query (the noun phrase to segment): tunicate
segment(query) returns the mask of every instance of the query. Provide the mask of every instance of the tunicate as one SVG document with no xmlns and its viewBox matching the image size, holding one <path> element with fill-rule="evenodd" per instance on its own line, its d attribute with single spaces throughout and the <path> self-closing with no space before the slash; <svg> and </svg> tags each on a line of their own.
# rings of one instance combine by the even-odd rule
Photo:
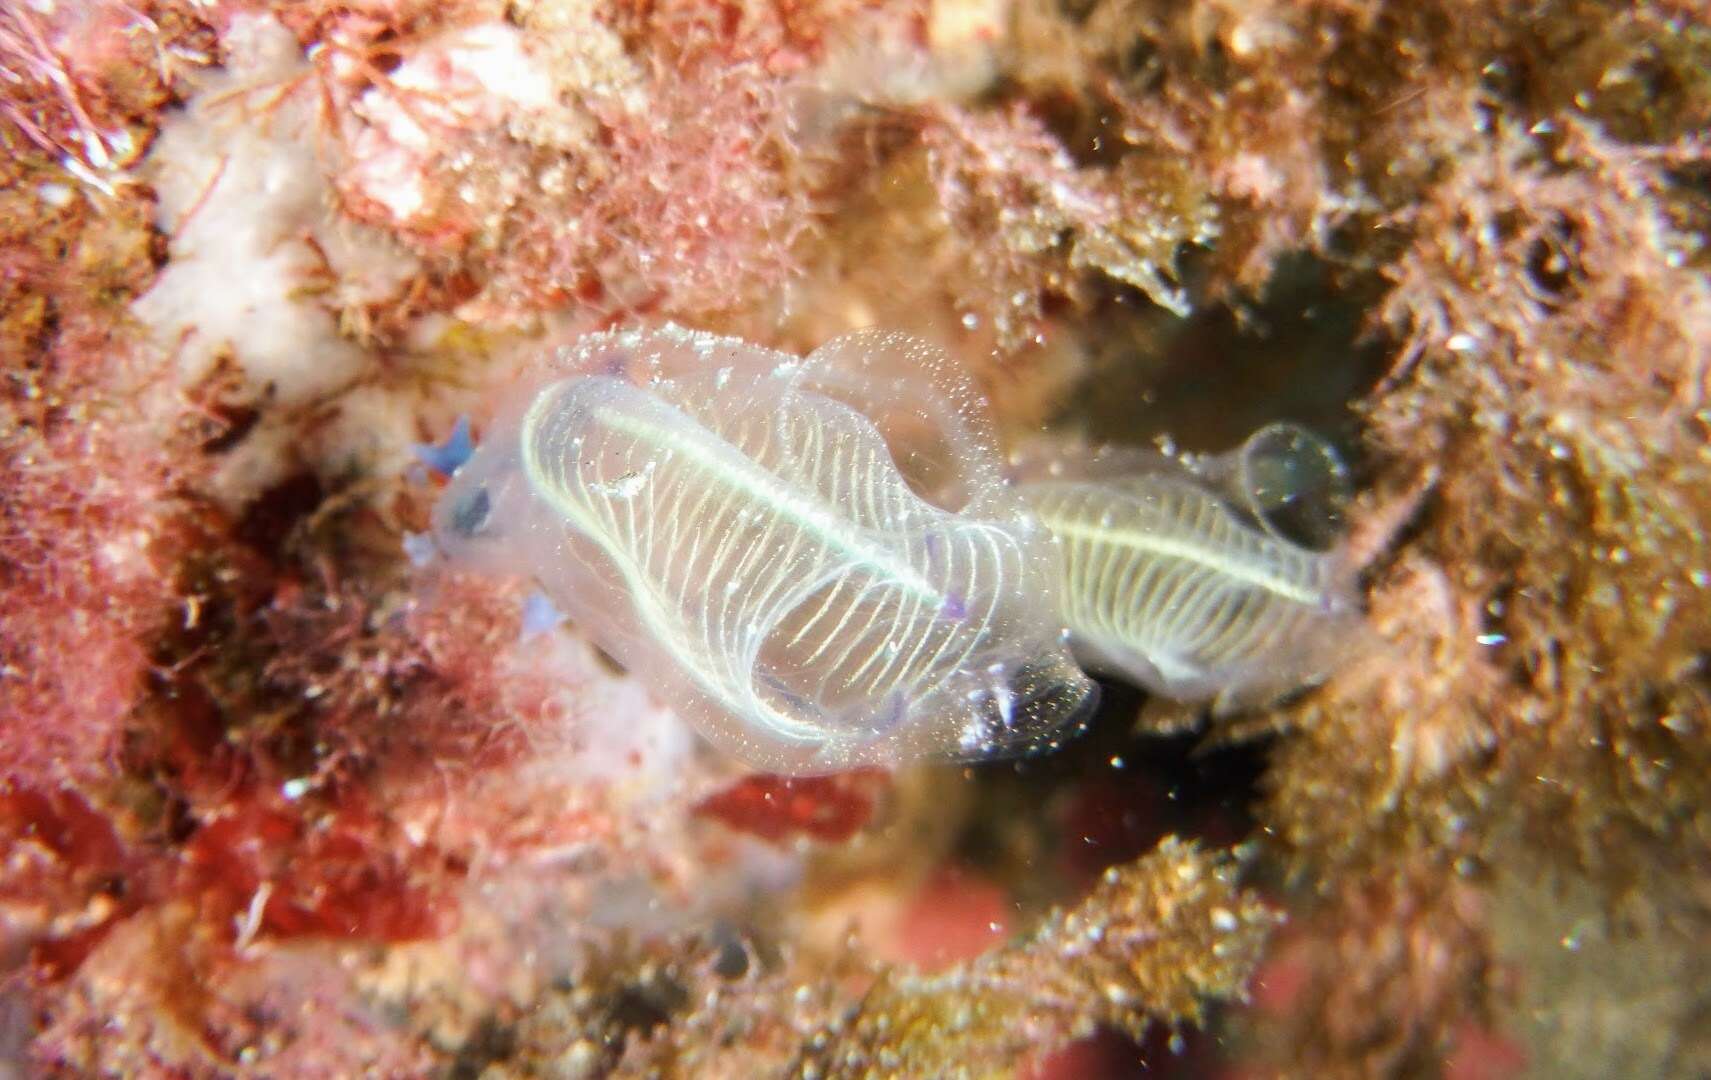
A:
<svg viewBox="0 0 1711 1080">
<path fill-rule="evenodd" d="M 1020 491 L 1058 541 L 1061 609 L 1078 657 L 1090 670 L 1125 676 L 1167 697 L 1185 701 L 1212 700 L 1216 713 L 1263 703 L 1327 676 L 1360 625 L 1350 569 L 1336 537 L 1348 483 L 1340 460 L 1322 440 L 1298 427 L 1280 424 L 1264 428 L 1234 452 L 1190 462 L 1139 450 L 1090 453 L 1028 449 L 1015 462 Z"/>
<path fill-rule="evenodd" d="M 983 403 L 962 373 L 934 348 L 902 335 L 862 332 L 832 341 L 804 360 L 714 335 L 667 329 L 586 337 L 557 355 L 549 373 L 496 418 L 435 509 L 435 540 L 453 562 L 533 577 L 566 615 L 701 728 L 712 742 L 756 766 L 797 775 L 926 756 L 969 759 L 1054 746 L 1090 708 L 1096 689 L 1070 658 L 1058 626 L 1051 539 L 1003 480 Z"/>
</svg>

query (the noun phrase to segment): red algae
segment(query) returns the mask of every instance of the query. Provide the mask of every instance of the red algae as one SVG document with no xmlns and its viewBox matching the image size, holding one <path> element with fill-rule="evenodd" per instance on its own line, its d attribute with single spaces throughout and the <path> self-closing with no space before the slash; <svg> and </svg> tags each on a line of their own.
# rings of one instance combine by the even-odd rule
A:
<svg viewBox="0 0 1711 1080">
<path fill-rule="evenodd" d="M 214 814 L 183 846 L 183 891 L 199 898 L 202 915 L 211 925 L 231 927 L 240 945 L 262 938 L 331 937 L 380 942 L 400 942 L 440 936 L 454 924 L 456 906 L 448 891 L 456 876 L 432 851 L 414 847 L 390 834 L 386 823 L 355 808 L 342 808 L 320 816 L 253 797 Z"/>
<path fill-rule="evenodd" d="M 81 434 L 27 449 L 14 444 L 0 468 L 0 482 L 5 484 L 7 570 L 0 584 L 4 623 L 0 628 L 0 658 L 6 670 L 0 709 L 40 726 L 28 736 L 11 728 L 0 742 L 0 771 L 31 781 L 52 784 L 89 779 L 108 770 L 120 728 L 143 687 L 149 660 L 141 638 L 163 619 L 170 598 L 152 561 L 149 522 L 158 514 L 162 474 L 98 435 Z M 63 663 L 77 657 L 76 681 L 62 681 Z"/>
<path fill-rule="evenodd" d="M 390 234 L 428 262 L 424 282 L 465 281 L 453 291 L 427 285 L 469 319 L 520 320 L 573 302 L 606 313 L 685 313 L 729 307 L 737 296 L 773 288 L 792 270 L 791 239 L 808 225 L 808 193 L 791 171 L 784 75 L 817 34 L 806 25 L 782 38 L 749 36 L 750 27 L 774 27 L 773 20 L 712 20 L 667 6 L 604 11 L 596 4 L 543 2 L 515 5 L 514 22 L 505 21 L 501 5 L 279 5 L 310 55 L 323 139 L 337 158 L 332 180 L 342 214 Z"/>
<path fill-rule="evenodd" d="M 889 787 L 889 773 L 880 769 L 861 769 L 819 777 L 787 777 L 770 774 L 758 774 L 744 778 L 698 802 L 694 812 L 775 844 L 800 837 L 832 845 L 850 840 L 870 824 L 880 800 Z"/>
<path fill-rule="evenodd" d="M 39 787 L 95 782 L 112 775 L 122 727 L 145 689 L 151 661 L 146 642 L 175 617 L 171 573 L 178 533 L 175 496 L 199 469 L 183 458 L 174 427 L 182 410 L 159 381 L 163 366 L 112 326 L 109 314 L 83 290 L 99 287 L 124 289 L 139 271 L 125 260 L 147 261 L 148 249 L 130 247 L 123 214 L 82 239 L 78 261 L 68 267 L 49 264 L 30 248 L 27 232 L 0 239 L 0 264 L 9 267 L 0 286 L 16 300 L 5 328 L 19 354 L 0 406 L 0 681 L 0 774 Z M 76 233 L 77 217 L 57 215 L 51 227 Z M 74 195 L 78 215 L 99 212 Z"/>
<path fill-rule="evenodd" d="M 10 4 L 0 9 L 0 57 L 5 57 L 10 86 L 0 108 L 0 137 L 9 148 L 22 141 L 33 151 L 56 158 L 77 181 L 107 190 L 117 179 L 113 171 L 131 164 L 152 138 L 154 113 L 168 101 L 177 72 L 211 62 L 216 37 L 193 7 L 157 0 L 92 0 L 88 3 Z"/>
<path fill-rule="evenodd" d="M 119 838 L 112 823 L 77 795 L 66 791 L 44 792 L 13 787 L 0 789 L 0 845 L 11 854 L 0 882 L 0 906 L 7 912 L 12 946 L 27 945 L 32 969 L 43 978 L 58 979 L 75 970 L 106 933 L 138 907 L 149 885 L 144 864 Z"/>
</svg>

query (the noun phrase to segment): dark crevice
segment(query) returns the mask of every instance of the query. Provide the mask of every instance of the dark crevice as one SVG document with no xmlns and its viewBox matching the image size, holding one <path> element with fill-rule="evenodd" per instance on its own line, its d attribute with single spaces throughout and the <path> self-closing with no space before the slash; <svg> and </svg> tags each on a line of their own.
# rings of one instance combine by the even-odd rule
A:
<svg viewBox="0 0 1711 1080">
<path fill-rule="evenodd" d="M 1065 412 L 1080 418 L 1095 441 L 1141 445 L 1164 436 L 1186 451 L 1228 450 L 1266 424 L 1286 420 L 1302 424 L 1348 452 L 1356 444 L 1357 426 L 1349 405 L 1365 396 L 1383 374 L 1392 347 L 1371 334 L 1366 320 L 1384 285 L 1380 280 L 1342 273 L 1325 261 L 1304 254 L 1283 259 L 1263 295 L 1201 305 L 1185 319 L 1158 312 L 1138 312 L 1107 339 L 1111 344 L 1095 357 L 1083 390 Z M 1192 249 L 1186 250 L 1183 277 L 1193 292 L 1198 277 Z"/>
</svg>

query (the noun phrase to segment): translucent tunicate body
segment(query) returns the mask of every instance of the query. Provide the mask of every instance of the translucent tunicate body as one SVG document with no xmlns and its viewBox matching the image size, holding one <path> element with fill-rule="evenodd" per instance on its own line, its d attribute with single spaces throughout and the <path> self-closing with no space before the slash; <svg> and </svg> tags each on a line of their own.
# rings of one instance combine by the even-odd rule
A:
<svg viewBox="0 0 1711 1080">
<path fill-rule="evenodd" d="M 607 650 L 692 719 L 713 742 L 757 767 L 802 774 L 925 756 L 972 758 L 1049 747 L 1079 722 L 1096 692 L 1068 654 L 1057 619 L 1051 541 L 1003 480 L 980 399 L 941 354 L 908 337 L 869 332 L 838 338 L 805 360 L 728 339 L 669 329 L 586 337 L 557 357 L 552 374 L 498 417 L 435 509 L 435 540 L 452 560 L 534 577 L 557 604 Z"/>
<path fill-rule="evenodd" d="M 1031 451 L 1018 461 L 1019 491 L 1058 541 L 1061 608 L 1079 659 L 1091 670 L 1125 676 L 1162 695 L 1184 701 L 1211 700 L 1217 713 L 1263 703 L 1327 676 L 1360 623 L 1346 561 L 1339 549 L 1319 550 L 1300 541 L 1329 539 L 1346 491 L 1341 463 L 1321 440 L 1291 425 L 1273 425 L 1256 434 L 1236 452 L 1189 463 L 1141 450 L 1084 455 Z M 1294 538 L 1279 523 L 1293 519 L 1305 523 Z"/>
</svg>

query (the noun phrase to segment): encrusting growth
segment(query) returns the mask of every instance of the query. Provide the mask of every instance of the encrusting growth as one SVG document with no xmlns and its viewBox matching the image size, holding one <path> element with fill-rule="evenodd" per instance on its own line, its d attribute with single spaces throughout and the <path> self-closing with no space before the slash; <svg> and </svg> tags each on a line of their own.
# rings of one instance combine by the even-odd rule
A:
<svg viewBox="0 0 1711 1080">
<path fill-rule="evenodd" d="M 1154 1023 L 1199 1023 L 1209 1003 L 1236 997 L 1277 917 L 1273 909 L 1235 885 L 1236 862 L 1172 837 L 1132 865 L 1111 869 L 1076 907 L 1051 912 L 1028 936 L 946 971 L 930 974 L 892 969 L 874 972 L 849 963 L 840 981 L 856 989 L 838 990 L 839 981 L 800 984 L 789 970 L 730 986 L 707 983 L 699 1007 L 627 1054 L 616 1075 L 741 1076 L 737 1061 L 795 1076 L 911 1075 L 978 1076 L 998 1074 L 1104 1026 L 1138 1037 Z"/>
</svg>

